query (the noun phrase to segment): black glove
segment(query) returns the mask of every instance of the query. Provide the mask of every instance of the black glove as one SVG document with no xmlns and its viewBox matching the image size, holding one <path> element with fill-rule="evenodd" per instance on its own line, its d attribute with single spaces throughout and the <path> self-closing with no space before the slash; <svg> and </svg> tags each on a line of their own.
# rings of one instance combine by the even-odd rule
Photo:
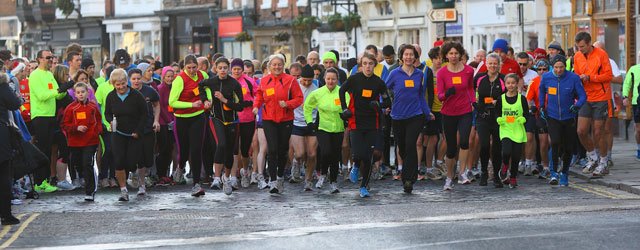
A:
<svg viewBox="0 0 640 250">
<path fill-rule="evenodd" d="M 347 120 L 352 117 L 352 113 L 351 110 L 347 109 L 344 109 L 342 113 L 340 115 L 341 119 L 346 120 Z"/>
<path fill-rule="evenodd" d="M 448 89 L 447 90 L 445 94 L 445 97 L 448 97 L 453 95 L 457 92 L 456 91 L 455 87 L 452 87 Z"/>
<path fill-rule="evenodd" d="M 198 85 L 200 88 L 204 88 L 206 85 L 204 80 L 199 82 L 198 81 Z"/>
<path fill-rule="evenodd" d="M 533 105 L 535 106 L 531 106 L 530 109 L 530 113 L 533 114 L 537 113 L 538 111 L 538 110 L 537 106 Z"/>
<path fill-rule="evenodd" d="M 543 106 L 540 110 L 540 118 L 541 118 L 546 121 L 547 120 L 547 116 L 546 111 L 544 107 Z"/>
<path fill-rule="evenodd" d="M 572 105 L 571 105 L 569 109 L 573 114 L 578 114 L 580 109 L 579 107 Z"/>
<path fill-rule="evenodd" d="M 73 87 L 75 83 L 73 80 L 71 80 L 65 83 L 60 84 L 58 89 L 58 93 L 63 93 L 67 91 Z"/>
<path fill-rule="evenodd" d="M 252 107 L 253 105 L 253 101 L 243 101 L 242 104 L 242 106 L 246 108 L 247 107 Z"/>
<path fill-rule="evenodd" d="M 310 122 L 312 123 L 307 123 L 307 127 L 312 130 L 315 131 L 317 130 L 317 124 L 314 122 Z"/>
</svg>

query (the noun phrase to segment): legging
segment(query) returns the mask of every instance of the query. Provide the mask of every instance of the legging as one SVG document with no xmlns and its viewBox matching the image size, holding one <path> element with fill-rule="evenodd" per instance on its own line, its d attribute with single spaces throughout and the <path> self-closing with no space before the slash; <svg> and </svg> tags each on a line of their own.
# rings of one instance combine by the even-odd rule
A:
<svg viewBox="0 0 640 250">
<path fill-rule="evenodd" d="M 234 152 L 235 156 L 240 154 L 243 157 L 249 157 L 249 152 L 254 133 L 256 128 L 255 121 L 244 123 L 239 123 L 238 128 L 239 134 L 237 142 L 235 143 Z"/>
<path fill-rule="evenodd" d="M 494 178 L 498 179 L 499 165 L 502 161 L 501 154 L 502 146 L 500 141 L 499 130 L 499 126 L 493 116 L 486 117 L 488 118 L 477 117 L 476 122 L 476 128 L 480 141 L 480 145 L 481 147 L 480 152 L 481 170 L 483 174 L 488 174 L 488 162 L 490 157 L 493 165 L 493 170 Z"/>
<path fill-rule="evenodd" d="M 373 158 L 373 152 L 380 135 L 380 131 L 372 129 L 366 130 L 360 130 L 356 129 L 350 131 L 350 140 L 352 143 L 352 149 L 351 147 L 354 162 L 359 164 L 360 172 L 363 178 L 361 182 L 360 187 L 366 187 L 370 179 L 371 169 L 372 162 L 378 161 L 380 157 L 380 152 L 377 153 L 377 157 Z"/>
<path fill-rule="evenodd" d="M 268 170 L 271 181 L 275 181 L 278 177 L 283 178 L 288 155 L 289 142 L 293 125 L 293 121 L 285 121 L 277 123 L 269 120 L 263 120 L 264 131 L 268 142 Z M 341 148 L 339 144 L 337 148 Z"/>
<path fill-rule="evenodd" d="M 136 166 L 142 166 L 139 165 L 142 154 L 142 142 L 141 138 L 136 139 L 132 137 L 119 134 L 114 132 L 112 135 L 112 149 L 114 160 L 115 170 L 123 170 L 132 171 L 136 170 Z"/>
<path fill-rule="evenodd" d="M 200 177 L 202 165 L 202 157 L 203 137 L 205 125 L 205 118 L 204 113 L 196 116 L 187 118 L 176 117 L 176 127 L 180 149 L 179 158 L 180 166 L 184 166 L 188 159 L 191 170 L 194 184 L 200 183 Z"/>
<path fill-rule="evenodd" d="M 169 125 L 161 125 L 160 130 L 157 134 L 157 140 L 158 154 L 156 157 L 156 163 L 157 173 L 158 177 L 167 177 L 170 164 L 171 164 L 175 140 L 172 133 L 172 130 L 169 130 Z"/>
<path fill-rule="evenodd" d="M 205 174 L 210 177 L 214 175 L 213 167 L 214 161 L 214 157 L 216 153 L 215 146 L 216 146 L 214 140 L 213 133 L 209 126 L 211 117 L 206 116 L 205 121 L 204 141 L 203 148 L 202 157 Z"/>
<path fill-rule="evenodd" d="M 518 173 L 518 167 L 520 159 L 522 154 L 522 150 L 524 143 L 517 143 L 508 138 L 504 138 L 502 141 L 502 154 L 503 164 L 510 164 L 510 178 L 516 178 Z"/>
<path fill-rule="evenodd" d="M 226 125 L 220 120 L 216 118 L 210 118 L 209 124 L 209 128 L 211 129 L 214 140 L 212 142 L 216 145 L 215 147 L 214 164 L 223 164 L 226 169 L 231 170 L 233 163 L 233 150 L 237 141 L 237 124 L 234 123 Z"/>
<path fill-rule="evenodd" d="M 472 123 L 472 112 L 457 116 L 453 116 L 443 115 L 443 130 L 445 135 L 445 139 L 447 144 L 446 155 L 447 158 L 452 159 L 456 156 L 458 149 L 458 140 L 457 136 L 459 132 L 460 149 L 465 150 L 469 149 L 469 137 L 471 129 Z"/>
<path fill-rule="evenodd" d="M 151 133 L 142 134 L 141 137 L 142 154 L 139 159 L 141 160 L 138 164 L 138 168 L 152 168 L 154 163 L 154 152 L 156 141 L 156 137 L 155 139 L 156 134 L 153 132 L 149 132 Z"/>
<path fill-rule="evenodd" d="M 5 160 L 7 161 L 0 162 L 0 216 L 4 218 L 11 215 L 11 204 L 12 194 L 11 194 L 13 182 L 13 177 L 12 168 L 9 160 Z"/>
<path fill-rule="evenodd" d="M 417 140 L 422 130 L 423 125 L 425 121 L 425 115 L 419 115 L 407 119 L 399 120 L 393 120 L 393 125 L 394 136 L 399 154 L 403 161 L 402 178 L 402 182 L 409 181 L 413 183 L 417 180 L 418 164 L 416 145 Z"/>
<path fill-rule="evenodd" d="M 94 194 L 97 190 L 97 175 L 95 172 L 93 165 L 93 157 L 96 151 L 97 145 L 92 146 L 80 147 L 70 147 L 71 156 L 70 157 L 70 166 L 74 165 L 73 166 L 79 169 L 83 169 L 82 173 L 83 172 L 86 185 L 85 186 L 85 194 L 90 195 Z"/>
<path fill-rule="evenodd" d="M 51 160 L 52 145 L 54 141 L 54 134 L 56 121 L 55 117 L 37 117 L 32 119 L 33 131 L 34 139 L 36 147 L 46 156 L 49 161 Z M 44 168 L 38 168 L 34 173 L 35 184 L 38 185 L 43 182 L 46 178 L 50 177 L 50 167 Z"/>
<path fill-rule="evenodd" d="M 100 179 L 109 178 L 115 178 L 115 166 L 113 163 L 112 145 L 111 141 L 112 133 L 107 131 L 106 127 L 103 124 L 103 134 L 100 136 L 102 144 L 102 152 L 98 152 L 102 154 L 101 161 L 101 167 L 99 177 Z"/>
<path fill-rule="evenodd" d="M 574 119 L 561 121 L 550 118 L 548 120 L 548 125 L 549 135 L 551 139 L 552 159 L 553 164 L 550 167 L 552 172 L 557 172 L 556 166 L 558 166 L 558 161 L 559 157 L 562 157 L 563 165 L 562 173 L 568 174 L 569 167 L 571 160 L 575 142 L 577 141 L 576 132 L 576 123 Z"/>
<path fill-rule="evenodd" d="M 331 133 L 320 130 L 318 130 L 316 134 L 317 139 L 320 150 L 321 168 L 322 175 L 326 175 L 329 174 L 329 179 L 331 183 L 337 182 L 338 171 L 340 163 L 341 157 L 341 147 L 344 136 L 344 132 L 335 133 Z"/>
</svg>

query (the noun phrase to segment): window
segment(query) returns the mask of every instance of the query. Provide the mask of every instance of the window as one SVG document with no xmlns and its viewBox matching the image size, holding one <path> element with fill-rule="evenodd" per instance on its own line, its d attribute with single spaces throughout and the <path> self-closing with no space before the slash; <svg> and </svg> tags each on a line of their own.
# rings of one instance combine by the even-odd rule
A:
<svg viewBox="0 0 640 250">
<path fill-rule="evenodd" d="M 393 10 L 390 2 L 388 1 L 385 1 L 381 2 L 376 2 L 375 5 L 377 12 L 380 16 L 384 16 L 393 15 Z"/>
<path fill-rule="evenodd" d="M 618 0 L 605 0 L 605 11 L 609 12 L 612 11 L 618 11 Z"/>
<path fill-rule="evenodd" d="M 602 12 L 603 10 L 603 0 L 594 0 L 594 5 L 595 9 L 594 7 L 595 12 Z"/>
<path fill-rule="evenodd" d="M 583 15 L 585 12 L 584 0 L 577 0 L 575 1 L 576 5 L 575 11 L 576 15 Z"/>
</svg>

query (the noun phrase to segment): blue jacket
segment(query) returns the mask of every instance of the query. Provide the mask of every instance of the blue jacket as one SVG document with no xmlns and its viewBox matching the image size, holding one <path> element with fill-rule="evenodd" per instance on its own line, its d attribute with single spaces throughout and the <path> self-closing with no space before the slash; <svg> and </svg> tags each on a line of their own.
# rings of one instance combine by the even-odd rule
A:
<svg viewBox="0 0 640 250">
<path fill-rule="evenodd" d="M 562 76 L 556 76 L 552 71 L 542 74 L 539 90 L 539 102 L 541 106 L 546 107 L 546 113 L 548 117 L 561 121 L 571 119 L 573 119 L 577 116 L 569 110 L 571 106 L 582 107 L 586 101 L 586 94 L 579 76 L 572 72 L 566 71 Z"/>
<path fill-rule="evenodd" d="M 400 67 L 390 72 L 386 82 L 387 87 L 394 95 L 391 110 L 391 117 L 395 120 L 402 120 L 414 117 L 422 114 L 426 115 L 426 119 L 429 119 L 430 110 L 425 98 L 425 86 L 422 85 L 423 72 L 416 68 L 413 72 L 411 76 L 407 75 Z"/>
</svg>

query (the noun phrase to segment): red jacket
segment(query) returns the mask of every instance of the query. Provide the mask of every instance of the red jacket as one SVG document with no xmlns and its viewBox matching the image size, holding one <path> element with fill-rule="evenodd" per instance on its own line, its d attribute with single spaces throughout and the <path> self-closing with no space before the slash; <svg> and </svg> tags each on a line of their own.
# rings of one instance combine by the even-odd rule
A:
<svg viewBox="0 0 640 250">
<path fill-rule="evenodd" d="M 261 79 L 259 88 L 257 89 L 253 108 L 260 108 L 264 103 L 263 120 L 266 120 L 276 122 L 292 121 L 294 118 L 294 109 L 301 105 L 303 103 L 304 97 L 297 80 L 293 76 L 283 73 L 276 77 L 270 74 Z M 279 101 L 286 101 L 286 107 L 284 108 L 280 107 Z"/>
<path fill-rule="evenodd" d="M 68 147 L 81 147 L 97 145 L 99 142 L 99 136 L 102 132 L 101 116 L 100 111 L 96 104 L 92 102 L 83 103 L 76 101 L 67 106 L 64 111 L 62 124 L 62 128 L 64 131 L 67 138 Z M 83 125 L 88 127 L 87 131 L 83 133 L 77 130 L 77 127 Z"/>
</svg>

